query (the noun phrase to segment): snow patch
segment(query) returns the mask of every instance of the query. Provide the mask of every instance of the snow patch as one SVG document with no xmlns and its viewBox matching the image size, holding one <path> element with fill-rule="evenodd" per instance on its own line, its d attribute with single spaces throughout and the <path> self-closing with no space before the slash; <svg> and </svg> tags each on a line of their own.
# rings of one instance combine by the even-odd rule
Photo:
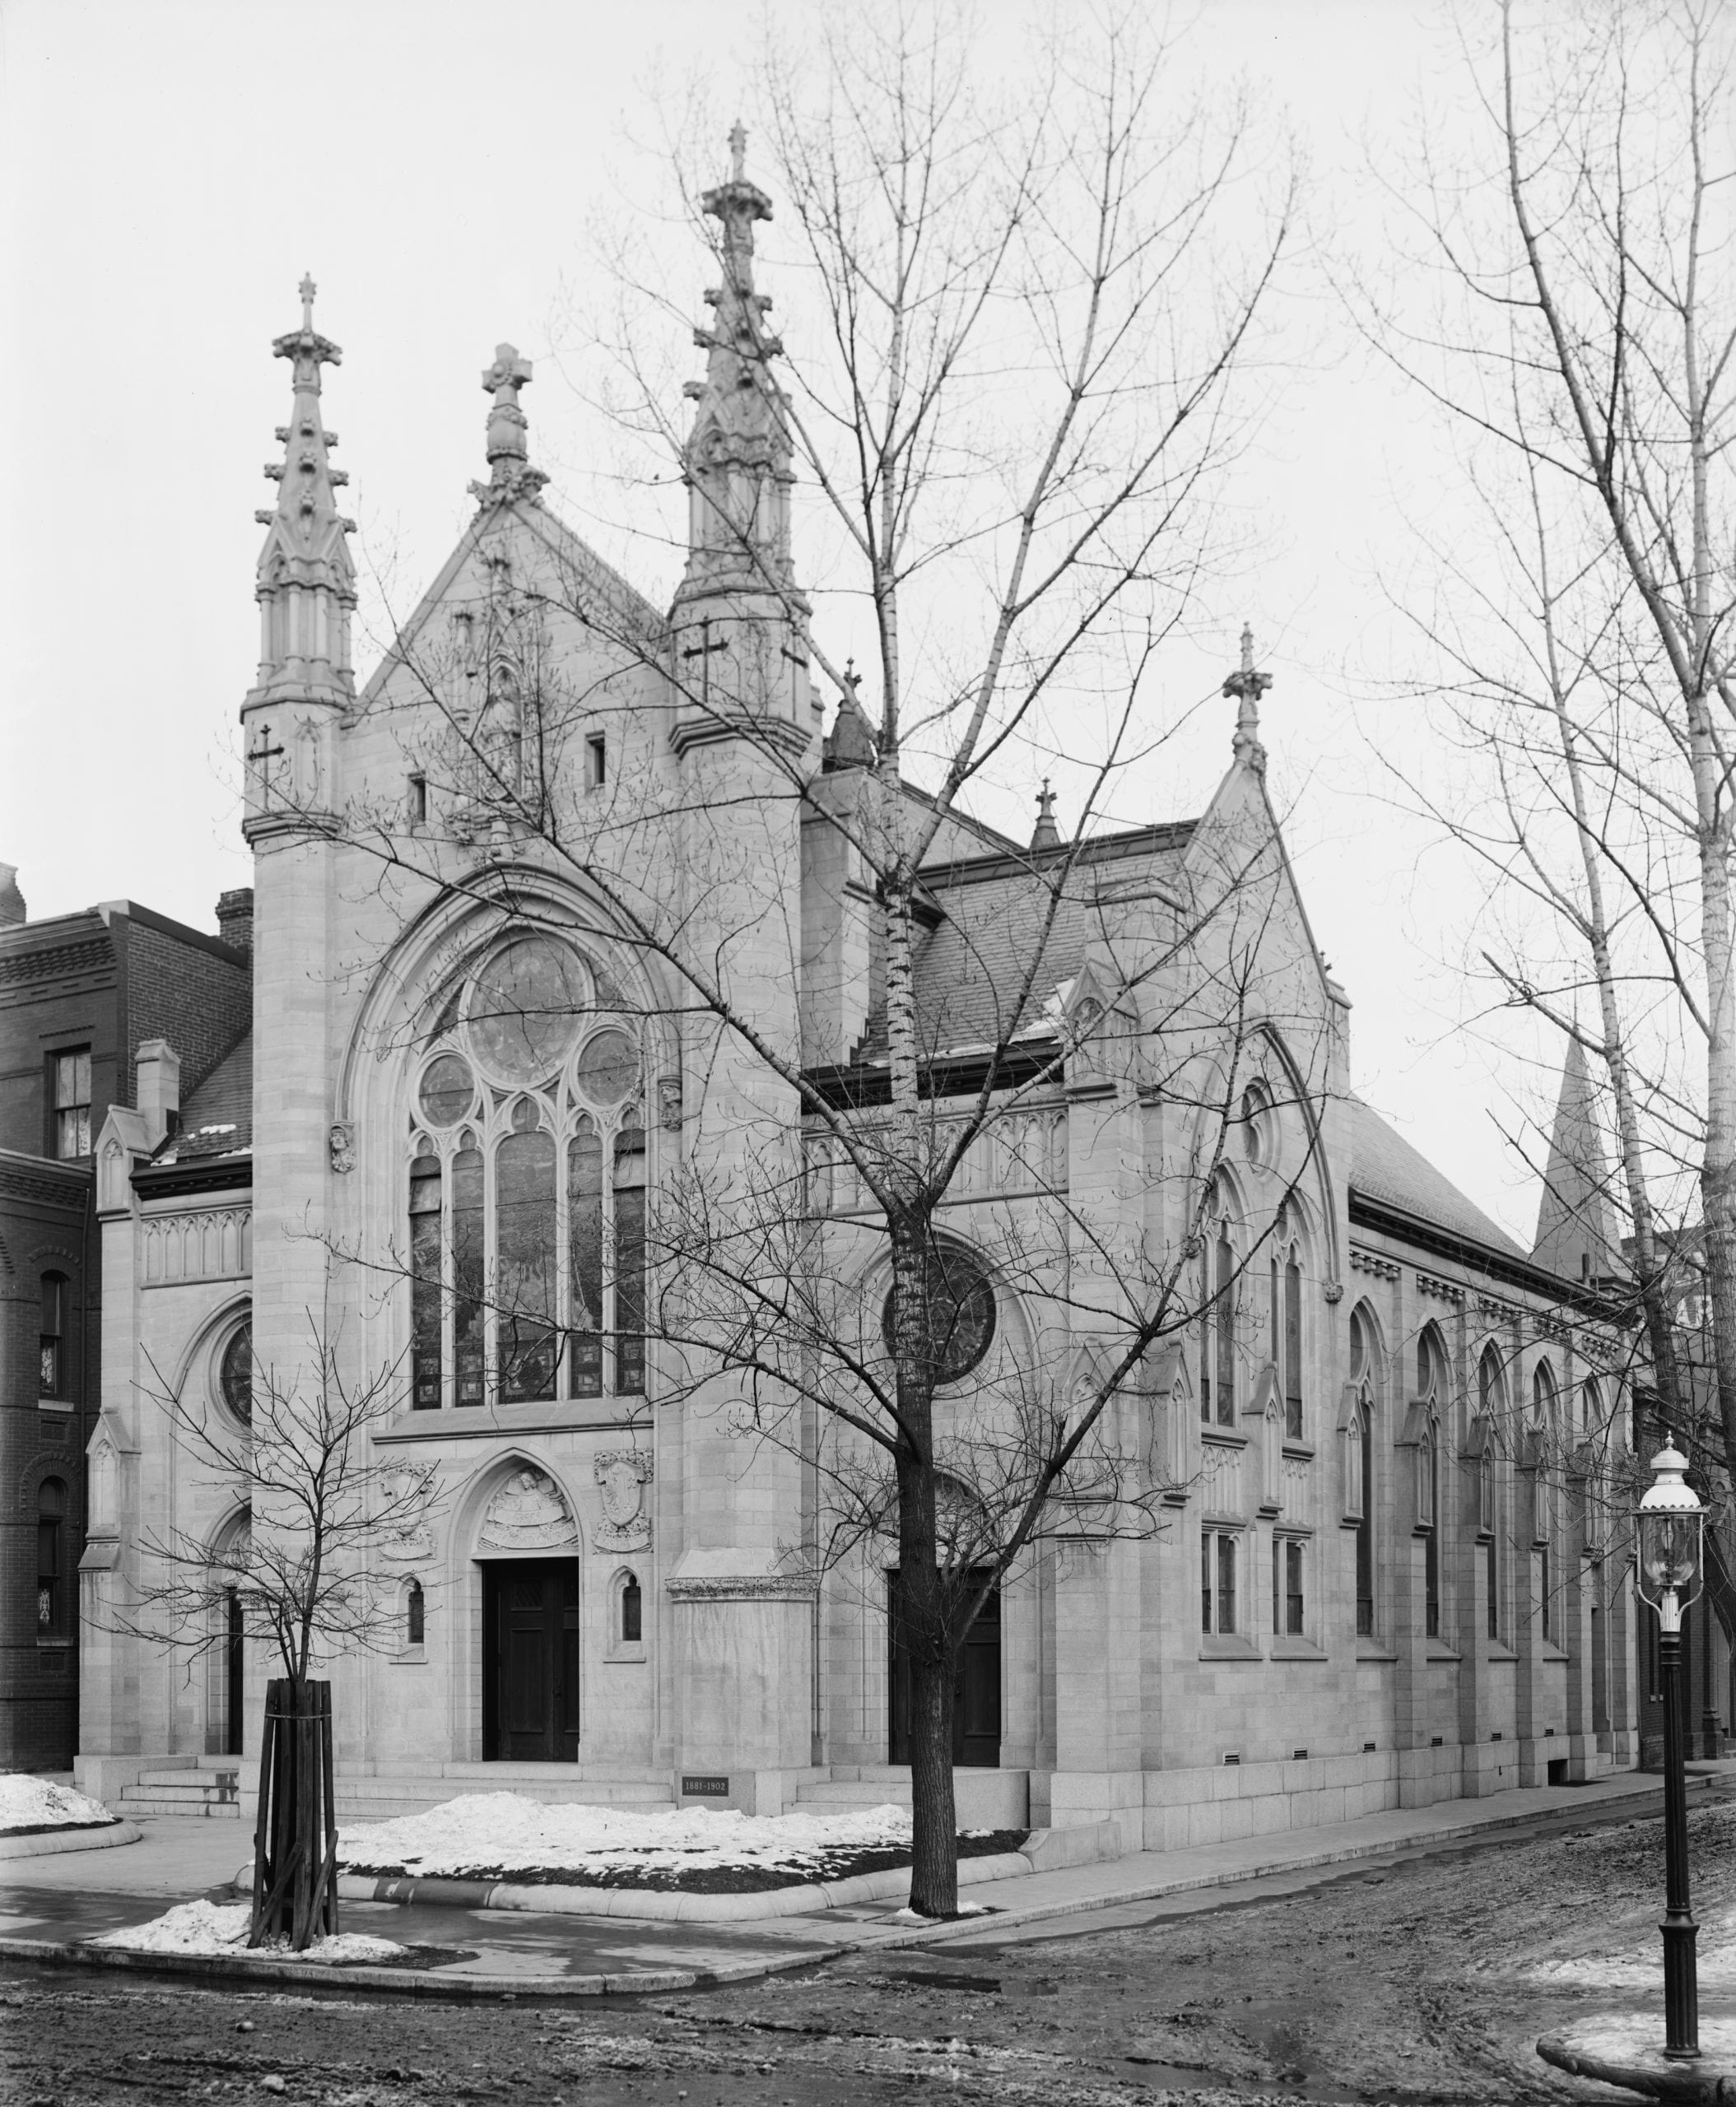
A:
<svg viewBox="0 0 1736 2107">
<path fill-rule="evenodd" d="M 210 1956 L 227 1956 L 245 1951 L 250 1919 L 249 1905 L 217 1905 L 202 1900 L 175 1906 L 157 1919 L 94 1937 L 88 1943 L 140 1951 Z M 342 1933 L 313 1942 L 304 1952 L 293 1953 L 282 1944 L 255 1950 L 269 1957 L 328 1963 L 389 1961 L 401 1956 L 407 1949 L 395 1942 L 361 1934 Z"/>
<path fill-rule="evenodd" d="M 611 1870 L 696 1872 L 718 1868 L 776 1869 L 823 1879 L 831 1860 L 867 1849 L 911 1848 L 910 1811 L 889 1804 L 870 1809 L 766 1817 L 700 1807 L 656 1812 L 575 1804 L 548 1804 L 507 1792 L 463 1796 L 420 1814 L 342 1830 L 338 1863 L 346 1867 L 426 1877 L 500 1877 L 522 1871 L 606 1872 Z"/>
<path fill-rule="evenodd" d="M 110 1824 L 116 1819 L 106 1807 L 71 1788 L 26 1774 L 0 1774 L 0 1836 L 13 1831 Z"/>
<path fill-rule="evenodd" d="M 951 1918 L 934 1918 L 907 1906 L 889 1914 L 883 1921 L 891 1924 L 929 1926 L 953 1921 Z M 990 1906 L 961 1901 L 956 1914 L 959 1918 L 985 1916 L 994 1913 Z"/>
</svg>

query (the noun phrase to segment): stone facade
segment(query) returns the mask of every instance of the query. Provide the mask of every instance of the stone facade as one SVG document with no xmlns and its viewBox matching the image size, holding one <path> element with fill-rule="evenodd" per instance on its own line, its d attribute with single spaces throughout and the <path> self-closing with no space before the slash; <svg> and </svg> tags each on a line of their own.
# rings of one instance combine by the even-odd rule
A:
<svg viewBox="0 0 1736 2107">
<path fill-rule="evenodd" d="M 244 709 L 254 881 L 251 1076 L 211 1081 L 245 1116 L 193 1120 L 168 1147 L 117 1109 L 97 1148 L 105 1298 L 102 1422 L 95 1436 L 81 1773 L 93 1784 L 232 1751 L 234 1683 L 120 1631 L 116 1608 L 170 1529 L 219 1548 L 244 1519 L 245 1487 L 188 1472 L 163 1393 L 221 1415 L 243 1321 L 260 1379 L 307 1380 L 314 1311 L 356 1379 L 389 1370 L 399 1402 L 370 1437 L 375 1459 L 432 1489 L 428 1511 L 377 1547 L 403 1614 L 377 1647 L 333 1659 L 342 1798 L 351 1813 L 426 1802 L 466 1785 L 770 1810 L 896 1792 L 885 1546 L 817 1562 L 816 1477 L 803 1442 L 762 1441 L 749 1384 L 674 1351 L 631 1257 L 647 1209 L 683 1178 L 740 1191 L 781 1164 L 825 1193 L 818 1272 L 870 1348 L 887 1284 L 869 1203 L 791 1086 L 673 985 L 611 902 L 674 917 L 730 1012 L 870 1133 L 883 1087 L 884 965 L 854 827 L 872 809 L 872 742 L 849 693 L 826 738 L 789 545 L 788 442 L 738 368 L 764 307 L 751 281 L 752 226 L 770 209 L 738 165 L 714 193 L 724 264 L 686 457 L 693 509 L 686 573 L 666 615 L 601 563 L 544 505 L 519 399 L 530 368 L 506 345 L 487 370 L 489 474 L 472 523 L 393 653 L 358 692 L 347 660 L 353 581 L 320 393 L 337 349 L 304 321 L 276 346 L 292 369 L 292 407 L 259 574 L 263 663 Z M 1063 858 L 1088 889 L 1034 997 L 1064 1061 L 967 1153 L 948 1207 L 948 1237 L 980 1257 L 995 1305 L 975 1383 L 1012 1395 L 1022 1370 L 1087 1384 L 1114 1330 L 1074 1315 L 1127 1264 L 1182 1248 L 1198 1197 L 1201 1101 L 1235 1077 L 1235 1148 L 1212 1171 L 1210 1236 L 1242 1283 L 1117 1402 L 1153 1461 L 1162 1526 L 1118 1538 L 1059 1531 L 1012 1565 L 976 1655 L 980 1732 L 959 1793 L 966 1821 L 1111 1826 L 1124 1848 L 1188 1844 L 1603 1771 L 1635 1758 L 1631 1595 L 1595 1491 L 1627 1426 L 1622 1357 L 1595 1287 L 1535 1263 L 1352 1095 L 1347 998 L 1330 979 L 1293 886 L 1268 797 L 1252 661 L 1239 674 L 1231 768 L 1200 818 L 1063 843 L 1048 810 L 1029 848 L 961 817 L 941 830 L 927 866 L 918 986 L 936 1105 L 973 1090 L 1032 900 Z M 597 843 L 583 884 L 510 802 L 552 788 Z M 1208 990 L 1237 974 L 1254 1017 L 1231 1061 L 1216 1041 Z M 1188 920 L 1230 869 L 1254 872 L 1240 916 Z"/>
</svg>

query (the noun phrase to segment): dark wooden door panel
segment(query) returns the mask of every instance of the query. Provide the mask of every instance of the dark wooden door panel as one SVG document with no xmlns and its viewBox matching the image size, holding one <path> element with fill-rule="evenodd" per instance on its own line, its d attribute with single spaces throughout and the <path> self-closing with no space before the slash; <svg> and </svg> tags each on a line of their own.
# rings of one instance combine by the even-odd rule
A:
<svg viewBox="0 0 1736 2107">
<path fill-rule="evenodd" d="M 955 1671 L 953 1714 L 953 1762 L 959 1767 L 999 1767 L 1001 1658 L 999 1592 L 992 1590 L 968 1634 Z M 909 1728 L 910 1686 L 910 1667 L 901 1641 L 896 1612 L 899 1574 L 896 1570 L 888 1573 L 889 1626 L 889 1762 L 910 1762 Z"/>
<path fill-rule="evenodd" d="M 577 1565 L 572 1559 L 490 1563 L 484 1567 L 484 1757 L 521 1761 L 577 1760 L 580 1681 L 578 1648 Z"/>
</svg>

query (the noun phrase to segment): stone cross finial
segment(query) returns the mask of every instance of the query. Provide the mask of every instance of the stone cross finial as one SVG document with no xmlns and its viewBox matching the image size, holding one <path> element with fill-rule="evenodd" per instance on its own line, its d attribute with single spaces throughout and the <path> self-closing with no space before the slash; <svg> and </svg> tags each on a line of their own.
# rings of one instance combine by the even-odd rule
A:
<svg viewBox="0 0 1736 2107">
<path fill-rule="evenodd" d="M 1254 670 L 1254 641 L 1251 626 L 1245 625 L 1241 635 L 1240 666 L 1226 679 L 1222 691 L 1226 698 L 1236 700 L 1240 705 L 1236 729 L 1231 747 L 1237 760 L 1247 762 L 1258 774 L 1264 771 L 1267 755 L 1259 739 L 1259 703 L 1261 696 L 1273 686 L 1273 676 Z"/>
<path fill-rule="evenodd" d="M 515 347 L 507 343 L 497 344 L 495 362 L 482 374 L 482 384 L 485 390 L 495 395 L 500 407 L 518 408 L 517 391 L 533 379 L 533 362 L 519 355 Z"/>
<path fill-rule="evenodd" d="M 304 333 L 311 333 L 313 329 L 313 309 L 317 287 L 310 274 L 305 273 L 298 288 L 303 308 L 303 319 L 302 326 Z"/>
<path fill-rule="evenodd" d="M 1033 850 L 1058 846 L 1060 839 L 1054 813 L 1055 800 L 1049 779 L 1045 778 L 1037 800 L 1039 816 L 1034 830 L 1031 845 Z"/>
<path fill-rule="evenodd" d="M 732 156 L 732 180 L 738 184 L 745 180 L 745 151 L 747 134 L 738 118 L 728 135 Z"/>
</svg>

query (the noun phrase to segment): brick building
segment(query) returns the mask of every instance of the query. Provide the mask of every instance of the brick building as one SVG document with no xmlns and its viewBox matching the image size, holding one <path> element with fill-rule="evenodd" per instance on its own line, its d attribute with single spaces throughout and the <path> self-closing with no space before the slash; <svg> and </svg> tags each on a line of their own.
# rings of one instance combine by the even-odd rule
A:
<svg viewBox="0 0 1736 2107">
<path fill-rule="evenodd" d="M 133 1110 L 161 1139 L 174 1122 L 180 1089 L 197 1087 L 247 1032 L 250 1021 L 250 891 L 224 895 L 216 935 L 194 930 L 125 900 L 31 923 L 12 867 L 0 866 L 0 1769 L 67 1770 L 77 1741 L 78 1572 L 85 1541 L 84 1458 L 100 1387 L 100 1264 L 92 1204 L 93 1142 L 113 1106 Z"/>
</svg>

